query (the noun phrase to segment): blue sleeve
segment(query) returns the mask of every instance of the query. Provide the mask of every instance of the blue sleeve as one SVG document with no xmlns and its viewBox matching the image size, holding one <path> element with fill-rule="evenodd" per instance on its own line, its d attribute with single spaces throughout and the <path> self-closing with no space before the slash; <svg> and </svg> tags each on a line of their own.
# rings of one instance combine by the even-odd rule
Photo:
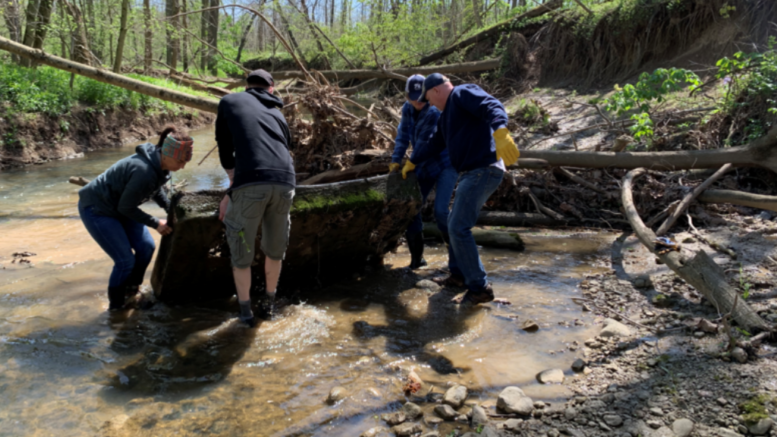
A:
<svg viewBox="0 0 777 437">
<path fill-rule="evenodd" d="M 446 144 L 439 125 L 440 123 L 439 114 L 438 117 L 437 122 L 431 125 L 433 128 L 428 130 L 428 133 L 423 136 L 425 143 L 423 147 L 414 148 L 413 154 L 411 155 L 410 160 L 414 165 L 418 165 L 426 161 L 435 157 L 445 149 Z"/>
<path fill-rule="evenodd" d="M 404 157 L 407 150 L 410 144 L 411 134 L 409 131 L 410 125 L 407 118 L 411 116 L 406 110 L 406 106 L 403 106 L 401 120 L 397 130 L 397 135 L 395 141 L 395 146 L 392 158 L 392 163 L 400 163 Z"/>
<path fill-rule="evenodd" d="M 487 93 L 479 87 L 474 85 L 462 86 L 458 93 L 458 105 L 465 110 L 474 116 L 479 118 L 489 124 L 489 125 L 494 132 L 501 127 L 507 126 L 508 121 L 508 117 L 504 107 L 500 101 Z"/>
</svg>

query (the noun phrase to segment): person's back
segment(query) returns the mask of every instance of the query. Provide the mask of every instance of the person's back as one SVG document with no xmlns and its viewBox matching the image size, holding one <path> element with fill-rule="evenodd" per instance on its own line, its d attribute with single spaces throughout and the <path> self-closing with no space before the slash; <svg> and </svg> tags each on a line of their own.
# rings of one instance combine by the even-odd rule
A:
<svg viewBox="0 0 777 437">
<path fill-rule="evenodd" d="M 284 105 L 280 99 L 272 95 L 274 83 L 271 75 L 262 69 L 248 74 L 246 91 L 225 96 L 219 104 L 216 126 L 216 138 L 221 162 L 229 177 L 231 185 L 220 205 L 219 218 L 224 222 L 240 309 L 240 318 L 250 326 L 254 326 L 255 322 L 250 300 L 251 278 L 251 266 L 256 257 L 254 250 L 258 227 L 262 226 L 261 249 L 265 256 L 265 273 L 266 291 L 271 300 L 274 298 L 283 260 L 289 239 L 290 225 L 290 211 L 296 183 L 293 164 L 289 151 L 290 135 L 287 123 L 279 110 Z"/>
<path fill-rule="evenodd" d="M 235 169 L 233 189 L 246 185 L 260 183 L 270 183 L 285 184 L 294 187 L 296 182 L 294 167 L 288 149 L 291 139 L 288 126 L 280 110 L 284 103 L 279 98 L 260 88 L 251 88 L 243 92 L 227 95 L 220 101 L 216 126 L 216 140 L 219 146 L 219 154 L 223 168 Z"/>
</svg>

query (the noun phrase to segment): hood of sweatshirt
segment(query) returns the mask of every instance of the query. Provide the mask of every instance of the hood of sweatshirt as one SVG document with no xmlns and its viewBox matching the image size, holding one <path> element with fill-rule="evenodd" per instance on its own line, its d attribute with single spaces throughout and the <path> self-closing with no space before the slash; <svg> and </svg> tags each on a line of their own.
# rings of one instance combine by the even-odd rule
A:
<svg viewBox="0 0 777 437">
<path fill-rule="evenodd" d="M 150 143 L 143 143 L 145 144 L 138 145 L 135 150 L 137 155 L 149 163 L 156 172 L 159 178 L 166 178 L 166 172 L 163 171 L 161 167 L 161 153 L 157 149 L 155 145 Z"/>
<path fill-rule="evenodd" d="M 265 90 L 260 88 L 251 88 L 245 91 L 253 96 L 268 108 L 276 108 L 281 109 L 284 105 L 282 99 L 279 98 Z"/>
</svg>

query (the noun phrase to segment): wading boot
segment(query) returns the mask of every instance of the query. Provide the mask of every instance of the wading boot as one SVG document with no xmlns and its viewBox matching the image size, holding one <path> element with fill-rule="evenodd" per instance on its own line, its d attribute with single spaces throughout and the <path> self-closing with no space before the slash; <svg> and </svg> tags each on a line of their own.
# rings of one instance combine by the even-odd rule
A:
<svg viewBox="0 0 777 437">
<path fill-rule="evenodd" d="M 494 295 L 492 285 L 490 282 L 482 290 L 475 292 L 471 290 L 466 292 L 463 297 L 459 297 L 452 299 L 452 302 L 459 304 L 466 305 L 475 305 L 483 303 L 487 303 L 494 300 Z"/>
<path fill-rule="evenodd" d="M 444 287 L 465 288 L 465 281 L 463 277 L 451 274 L 447 276 L 436 277 L 432 278 L 432 281 Z"/>
<path fill-rule="evenodd" d="M 121 286 L 117 287 L 108 287 L 109 309 L 111 311 L 116 311 L 124 309 L 125 305 L 125 300 L 126 286 Z"/>
<path fill-rule="evenodd" d="M 406 238 L 411 257 L 411 262 L 409 267 L 411 270 L 415 270 L 419 268 L 427 265 L 427 261 L 423 257 L 424 246 L 423 235 L 422 233 L 408 234 Z"/>
</svg>

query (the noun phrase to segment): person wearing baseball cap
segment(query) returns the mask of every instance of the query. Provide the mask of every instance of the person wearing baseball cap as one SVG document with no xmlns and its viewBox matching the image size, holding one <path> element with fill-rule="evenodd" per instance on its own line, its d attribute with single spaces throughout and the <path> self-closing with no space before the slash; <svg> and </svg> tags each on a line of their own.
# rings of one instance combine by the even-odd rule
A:
<svg viewBox="0 0 777 437">
<path fill-rule="evenodd" d="M 412 145 L 413 155 L 427 147 L 428 141 L 436 128 L 440 113 L 436 108 L 419 100 L 423 89 L 424 75 L 413 75 L 407 79 L 405 90 L 407 100 L 402 107 L 401 118 L 395 142 L 395 147 L 389 167 L 391 172 L 398 171 L 408 148 Z M 447 150 L 443 150 L 418 165 L 415 170 L 424 204 L 432 188 L 436 188 L 434 207 L 435 221 L 447 244 L 448 240 L 448 221 L 450 201 L 458 175 L 451 165 Z M 406 238 L 411 257 L 410 269 L 417 269 L 427 264 L 423 257 L 424 246 L 422 217 L 420 210 L 406 230 Z M 460 275 L 453 252 L 449 249 L 448 268 Z M 407 171 L 402 171 L 403 178 L 407 178 Z"/>
<path fill-rule="evenodd" d="M 127 299 L 137 294 L 155 249 L 155 243 L 147 228 L 153 228 L 163 236 L 172 233 L 172 229 L 165 220 L 156 218 L 141 210 L 139 206 L 151 198 L 167 212 L 170 203 L 162 187 L 170 178 L 170 173 L 183 169 L 192 158 L 193 141 L 184 128 L 168 125 L 161 134 L 157 145 L 146 143 L 136 147 L 136 153 L 119 161 L 79 190 L 78 210 L 85 227 L 93 238 L 115 263 L 108 284 L 109 310 L 121 310 L 127 306 Z"/>
<path fill-rule="evenodd" d="M 224 222 L 226 239 L 229 246 L 240 311 L 239 318 L 252 328 L 256 324 L 250 298 L 250 290 L 252 285 L 251 266 L 256 257 L 255 242 L 259 227 L 262 227 L 261 250 L 264 255 L 265 288 L 271 310 L 289 238 L 290 226 L 290 210 L 295 191 L 296 176 L 289 148 L 291 136 L 286 120 L 280 110 L 283 106 L 283 100 L 273 95 L 274 81 L 270 73 L 260 69 L 248 74 L 246 91 L 224 96 L 219 103 L 215 128 L 215 134 L 221 164 L 229 178 L 230 186 L 220 205 L 219 218 Z"/>
<path fill-rule="evenodd" d="M 471 230 L 476 223 L 481 208 L 502 181 L 506 167 L 515 163 L 519 156 L 519 152 L 506 127 L 508 120 L 504 105 L 475 84 L 465 84 L 454 87 L 448 78 L 438 73 L 434 73 L 425 78 L 420 99 L 428 102 L 441 111 L 436 131 L 424 149 L 413 155 L 405 166 L 409 171 L 447 148 L 453 168 L 458 172 L 458 184 L 448 223 L 449 232 L 452 249 L 462 275 L 458 276 L 452 271 L 448 278 L 437 278 L 440 283 L 453 286 L 466 285 L 467 293 L 454 299 L 455 303 L 477 304 L 494 300 L 492 284 L 488 282 Z"/>
</svg>

